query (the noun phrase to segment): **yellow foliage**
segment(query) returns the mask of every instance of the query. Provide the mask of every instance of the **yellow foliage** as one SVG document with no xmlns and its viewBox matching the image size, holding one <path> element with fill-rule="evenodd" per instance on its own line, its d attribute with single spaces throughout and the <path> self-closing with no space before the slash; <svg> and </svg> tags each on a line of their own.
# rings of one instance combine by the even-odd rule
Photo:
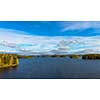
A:
<svg viewBox="0 0 100 100">
<path fill-rule="evenodd" d="M 0 54 L 0 68 L 9 67 L 13 66 L 17 66 L 19 64 L 18 57 L 16 55 L 10 54 Z"/>
</svg>

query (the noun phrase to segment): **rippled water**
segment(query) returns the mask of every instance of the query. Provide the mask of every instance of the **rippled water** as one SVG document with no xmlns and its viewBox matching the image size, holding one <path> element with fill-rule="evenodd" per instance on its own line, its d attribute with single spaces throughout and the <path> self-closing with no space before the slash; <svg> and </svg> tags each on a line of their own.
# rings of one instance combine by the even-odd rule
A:
<svg viewBox="0 0 100 100">
<path fill-rule="evenodd" d="M 35 58 L 25 59 L 20 59 L 19 62 L 20 62 L 19 66 L 13 68 L 5 69 L 0 69 L 0 78 L 16 78 L 21 79 L 19 78 L 24 79 L 22 78 L 27 79 L 25 78 L 32 79 L 30 78 L 35 79 L 75 79 L 79 78 L 77 79 L 84 78 L 100 78 L 100 60 L 84 60 L 78 59 L 62 58 L 57 58 L 41 57 L 33 57 Z"/>
</svg>

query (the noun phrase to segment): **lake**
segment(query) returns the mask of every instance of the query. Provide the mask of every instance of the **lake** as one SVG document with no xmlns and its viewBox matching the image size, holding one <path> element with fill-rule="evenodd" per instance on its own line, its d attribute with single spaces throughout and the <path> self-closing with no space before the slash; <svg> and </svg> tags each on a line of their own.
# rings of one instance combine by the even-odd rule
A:
<svg viewBox="0 0 100 100">
<path fill-rule="evenodd" d="M 96 79 L 100 78 L 100 60 L 87 60 L 77 59 L 63 58 L 59 58 L 43 57 L 32 57 L 34 58 L 20 59 L 19 60 L 19 65 L 16 67 L 4 69 L 0 69 L 0 78 L 3 79 Z"/>
</svg>

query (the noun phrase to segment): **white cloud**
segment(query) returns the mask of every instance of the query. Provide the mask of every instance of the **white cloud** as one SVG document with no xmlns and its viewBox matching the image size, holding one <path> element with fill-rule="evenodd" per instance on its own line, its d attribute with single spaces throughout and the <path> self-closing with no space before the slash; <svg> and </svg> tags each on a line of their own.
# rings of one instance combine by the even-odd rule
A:
<svg viewBox="0 0 100 100">
<path fill-rule="evenodd" d="M 48 36 L 41 36 L 31 35 L 27 35 L 27 33 L 15 30 L 1 29 L 0 30 L 0 51 L 3 52 L 10 52 L 19 53 L 23 53 L 27 54 L 27 53 L 31 54 L 40 53 L 48 53 L 50 54 L 55 53 L 59 54 L 57 53 L 100 53 L 100 36 L 83 37 L 81 36 L 82 37 L 76 36 L 56 36 L 52 37 Z M 63 41 L 62 43 L 60 42 Z M 60 43 L 60 47 L 59 45 Z"/>
<path fill-rule="evenodd" d="M 81 21 L 83 22 L 73 22 L 73 24 L 66 25 L 66 24 L 65 22 L 63 26 L 64 28 L 60 31 L 65 32 L 63 31 L 74 30 L 78 30 L 90 28 L 100 28 L 100 22 L 93 21 L 95 22 L 91 21 L 93 22 L 85 21 Z"/>
</svg>

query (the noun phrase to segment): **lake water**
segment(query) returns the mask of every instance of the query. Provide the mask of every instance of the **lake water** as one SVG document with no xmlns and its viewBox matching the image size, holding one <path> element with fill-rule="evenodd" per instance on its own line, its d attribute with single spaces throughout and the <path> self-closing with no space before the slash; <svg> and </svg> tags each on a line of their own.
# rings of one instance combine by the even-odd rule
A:
<svg viewBox="0 0 100 100">
<path fill-rule="evenodd" d="M 18 79 L 16 78 L 21 79 L 82 79 L 86 78 L 87 79 L 91 79 L 91 78 L 93 79 L 100 78 L 100 60 L 86 60 L 78 59 L 62 58 L 58 58 L 42 57 L 35 57 L 33 58 L 23 59 L 19 59 L 19 66 L 11 68 L 5 69 L 0 69 L 0 78 L 7 79 L 9 78 L 14 79 Z"/>
</svg>

